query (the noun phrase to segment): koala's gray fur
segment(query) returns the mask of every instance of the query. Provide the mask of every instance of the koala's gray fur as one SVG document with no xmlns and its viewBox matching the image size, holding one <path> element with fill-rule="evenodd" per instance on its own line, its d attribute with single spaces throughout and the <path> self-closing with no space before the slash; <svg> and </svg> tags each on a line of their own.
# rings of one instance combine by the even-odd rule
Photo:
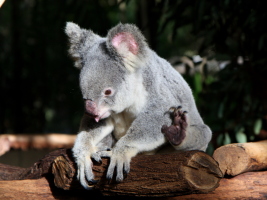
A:
<svg viewBox="0 0 267 200">
<path fill-rule="evenodd" d="M 92 163 L 91 158 L 101 162 L 101 157 L 108 155 L 111 159 L 107 174 L 107 178 L 112 179 L 115 167 L 117 171 L 116 176 L 117 181 L 123 181 L 123 171 L 129 172 L 130 168 L 130 161 L 132 157 L 141 152 L 153 153 L 157 151 L 161 148 L 171 146 L 161 132 L 161 128 L 164 124 L 169 125 L 173 122 L 166 113 L 171 106 L 182 106 L 184 110 L 188 111 L 187 117 L 188 121 L 188 125 L 184 141 L 179 145 L 173 147 L 177 150 L 201 150 L 205 151 L 211 138 L 211 131 L 207 125 L 205 125 L 197 110 L 192 94 L 191 89 L 179 73 L 165 60 L 161 58 L 153 51 L 148 46 L 142 34 L 136 26 L 128 24 L 119 24 L 108 32 L 107 38 L 103 38 L 95 34 L 89 30 L 81 29 L 78 25 L 68 22 L 65 31 L 69 38 L 70 44 L 69 54 L 75 59 L 75 66 L 81 69 L 80 76 L 80 86 L 85 103 L 85 107 L 86 113 L 81 122 L 80 130 L 73 148 L 73 152 L 78 168 L 78 177 L 81 183 L 85 188 L 89 189 L 87 181 L 93 181 Z M 105 151 L 110 147 L 112 151 Z"/>
</svg>

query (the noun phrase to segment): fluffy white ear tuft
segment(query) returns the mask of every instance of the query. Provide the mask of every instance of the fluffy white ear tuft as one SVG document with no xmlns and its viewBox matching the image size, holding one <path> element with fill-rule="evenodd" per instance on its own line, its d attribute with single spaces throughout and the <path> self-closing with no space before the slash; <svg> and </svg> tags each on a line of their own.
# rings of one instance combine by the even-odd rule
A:
<svg viewBox="0 0 267 200">
<path fill-rule="evenodd" d="M 70 22 L 68 22 L 66 23 L 65 32 L 69 38 L 71 43 L 78 43 L 80 40 L 82 32 L 82 30 L 77 24 Z"/>
<path fill-rule="evenodd" d="M 65 32 L 68 37 L 70 45 L 69 49 L 69 53 L 72 58 L 73 58 L 75 67 L 79 68 L 80 70 L 83 66 L 82 65 L 82 58 L 83 52 L 87 52 L 92 46 L 94 44 L 98 41 L 100 37 L 92 32 L 91 30 L 88 30 L 80 28 L 77 24 L 71 22 L 67 22 L 65 29 Z"/>
</svg>

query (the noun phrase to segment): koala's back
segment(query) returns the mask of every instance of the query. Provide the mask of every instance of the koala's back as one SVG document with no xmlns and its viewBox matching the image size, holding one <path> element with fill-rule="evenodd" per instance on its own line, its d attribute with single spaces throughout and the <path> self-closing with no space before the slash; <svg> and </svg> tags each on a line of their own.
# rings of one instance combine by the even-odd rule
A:
<svg viewBox="0 0 267 200">
<path fill-rule="evenodd" d="M 149 58 L 147 64 L 146 68 L 144 70 L 144 84 L 149 92 L 151 96 L 152 102 L 160 106 L 166 111 L 172 106 L 182 106 L 184 110 L 188 111 L 188 114 L 192 123 L 204 123 L 198 112 L 193 96 L 192 92 L 188 84 L 178 72 L 164 59 L 158 56 L 155 52 L 150 50 Z"/>
</svg>

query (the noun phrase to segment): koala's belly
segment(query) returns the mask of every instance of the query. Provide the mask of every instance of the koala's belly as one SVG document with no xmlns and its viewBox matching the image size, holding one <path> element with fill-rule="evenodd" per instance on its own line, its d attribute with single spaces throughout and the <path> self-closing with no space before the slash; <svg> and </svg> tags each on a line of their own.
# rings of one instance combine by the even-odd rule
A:
<svg viewBox="0 0 267 200">
<path fill-rule="evenodd" d="M 114 125 L 114 127 L 113 134 L 116 140 L 118 140 L 123 136 L 124 136 L 131 125 L 132 121 L 133 123 L 134 118 L 131 114 L 124 112 L 117 114 L 112 116 L 112 121 Z"/>
</svg>

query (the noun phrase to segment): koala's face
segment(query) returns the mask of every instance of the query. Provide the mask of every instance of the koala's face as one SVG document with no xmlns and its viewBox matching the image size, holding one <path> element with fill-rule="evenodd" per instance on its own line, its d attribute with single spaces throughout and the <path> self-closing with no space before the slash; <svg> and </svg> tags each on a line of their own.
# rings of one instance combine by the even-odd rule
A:
<svg viewBox="0 0 267 200">
<path fill-rule="evenodd" d="M 127 106 L 127 102 L 122 103 L 122 97 L 130 94 L 132 90 L 128 90 L 124 87 L 126 83 L 127 72 L 121 62 L 117 61 L 108 54 L 104 43 L 98 44 L 84 55 L 83 60 L 83 65 L 80 74 L 80 86 L 83 98 L 85 102 L 85 109 L 88 114 L 93 116 L 96 121 L 103 118 L 107 117 L 113 112 L 121 112 L 122 109 Z M 118 107 L 118 103 L 120 106 Z"/>
<path fill-rule="evenodd" d="M 77 25 L 73 23 L 68 23 L 65 30 L 67 35 L 69 36 L 70 46 L 69 52 L 75 61 L 75 66 L 81 70 L 80 75 L 80 86 L 85 104 L 85 111 L 97 121 L 98 121 L 109 116 L 113 113 L 119 113 L 128 108 L 132 105 L 133 100 L 137 98 L 135 95 L 136 85 L 143 83 L 139 78 L 137 82 L 138 71 L 146 54 L 146 45 L 144 37 L 136 27 L 132 25 L 124 25 L 120 24 L 109 31 L 106 38 L 102 38 L 89 30 L 82 29 Z"/>
</svg>

